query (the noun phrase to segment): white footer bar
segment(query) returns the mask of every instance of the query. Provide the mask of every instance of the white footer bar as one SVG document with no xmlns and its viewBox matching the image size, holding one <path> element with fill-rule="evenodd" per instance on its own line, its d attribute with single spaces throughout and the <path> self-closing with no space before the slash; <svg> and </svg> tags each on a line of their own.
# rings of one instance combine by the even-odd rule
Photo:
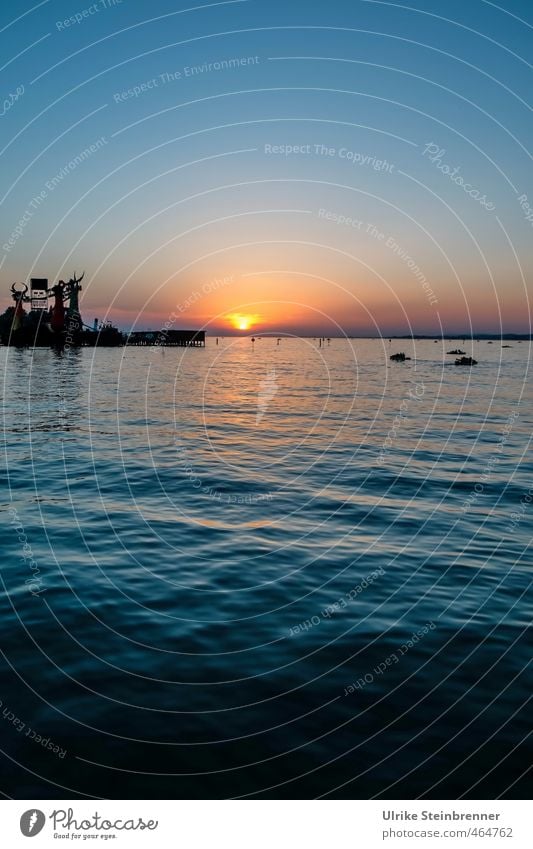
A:
<svg viewBox="0 0 533 849">
<path fill-rule="evenodd" d="M 42 847 L 78 844 L 87 846 L 146 847 L 200 849 L 349 849 L 372 849 L 376 847 L 436 847 L 505 847 L 509 849 L 531 849 L 532 843 L 529 803 L 525 801 L 345 801 L 301 801 L 279 800 L 217 801 L 119 800 L 115 801 L 9 800 L 0 803 L 1 845 L 7 848 L 22 846 Z"/>
</svg>

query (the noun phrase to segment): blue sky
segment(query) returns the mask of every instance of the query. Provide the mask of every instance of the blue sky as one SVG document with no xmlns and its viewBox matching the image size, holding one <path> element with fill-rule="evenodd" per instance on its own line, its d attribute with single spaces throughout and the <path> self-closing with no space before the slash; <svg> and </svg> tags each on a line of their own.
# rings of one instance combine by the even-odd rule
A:
<svg viewBox="0 0 533 849">
<path fill-rule="evenodd" d="M 158 326 L 178 304 L 194 301 L 181 311 L 182 325 L 224 328 L 225 315 L 245 311 L 260 317 L 260 327 L 305 332 L 340 324 L 347 332 L 455 331 L 471 326 L 476 330 L 529 331 L 528 287 L 531 274 L 533 185 L 531 163 L 531 5 L 524 2 L 421 2 L 403 5 L 383 2 L 239 2 L 202 4 L 136 0 L 48 2 L 32 5 L 21 1 L 4 5 L 0 13 L 3 105 L 1 143 L 1 304 L 11 283 L 35 275 L 55 279 L 86 269 L 83 316 L 108 315 L 124 326 Z M 208 282 L 226 277 L 233 281 L 210 296 L 191 299 Z"/>
</svg>

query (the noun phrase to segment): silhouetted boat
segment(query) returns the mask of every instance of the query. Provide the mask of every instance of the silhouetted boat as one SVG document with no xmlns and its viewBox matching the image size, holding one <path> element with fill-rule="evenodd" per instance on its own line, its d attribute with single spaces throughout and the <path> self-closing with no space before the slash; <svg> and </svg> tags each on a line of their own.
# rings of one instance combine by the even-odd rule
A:
<svg viewBox="0 0 533 849">
<path fill-rule="evenodd" d="M 476 365 L 477 361 L 471 357 L 468 357 L 464 356 L 455 360 L 455 365 L 458 366 L 469 366 Z"/>
<path fill-rule="evenodd" d="M 410 357 L 406 357 L 405 353 L 401 352 L 389 356 L 391 361 L 399 362 L 403 362 L 411 359 Z"/>
</svg>

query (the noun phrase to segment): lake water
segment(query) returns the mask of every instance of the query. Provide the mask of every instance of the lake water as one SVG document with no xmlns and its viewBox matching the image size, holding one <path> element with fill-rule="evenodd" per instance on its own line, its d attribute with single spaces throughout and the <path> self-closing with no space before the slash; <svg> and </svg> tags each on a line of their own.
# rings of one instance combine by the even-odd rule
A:
<svg viewBox="0 0 533 849">
<path fill-rule="evenodd" d="M 529 343 L 473 342 L 476 368 L 458 368 L 446 351 L 459 346 L 472 354 L 472 342 L 337 340 L 319 347 L 318 339 L 225 339 L 201 349 L 86 349 L 65 353 L 1 349 L 4 413 L 2 592 L 0 600 L 2 791 L 17 798 L 260 798 L 457 798 L 528 797 L 527 771 L 531 761 L 531 685 L 527 668 L 531 658 L 533 470 L 530 448 L 533 422 Z M 390 363 L 389 355 L 402 349 L 412 360 Z"/>
</svg>

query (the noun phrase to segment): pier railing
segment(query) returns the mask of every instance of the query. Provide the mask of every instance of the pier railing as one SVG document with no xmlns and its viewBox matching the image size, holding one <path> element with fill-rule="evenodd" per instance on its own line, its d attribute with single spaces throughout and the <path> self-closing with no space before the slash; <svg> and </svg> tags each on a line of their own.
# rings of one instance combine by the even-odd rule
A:
<svg viewBox="0 0 533 849">
<path fill-rule="evenodd" d="M 165 330 L 161 331 L 133 331 L 125 336 L 125 345 L 142 346 L 164 346 L 193 347 L 205 347 L 205 331 L 179 330 Z"/>
</svg>

